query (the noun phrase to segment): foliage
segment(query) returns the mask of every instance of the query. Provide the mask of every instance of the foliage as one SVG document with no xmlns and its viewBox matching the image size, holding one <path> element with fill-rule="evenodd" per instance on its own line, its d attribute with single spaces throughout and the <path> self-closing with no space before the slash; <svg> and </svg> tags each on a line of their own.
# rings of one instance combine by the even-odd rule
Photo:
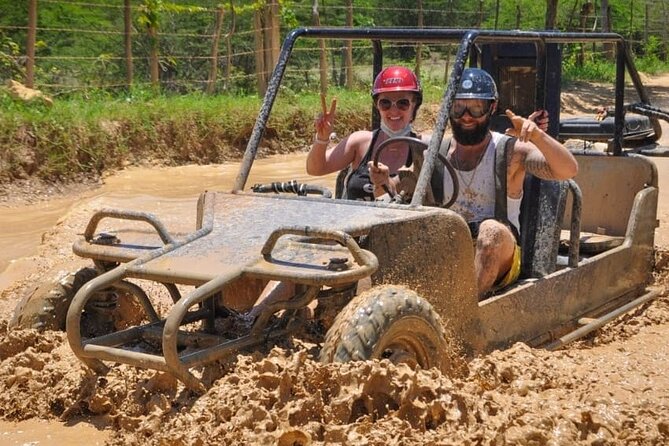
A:
<svg viewBox="0 0 669 446">
<path fill-rule="evenodd" d="M 111 89 L 109 85 L 124 85 L 122 2 L 105 0 L 39 2 L 39 24 L 36 73 L 37 85 L 54 85 L 43 89 L 58 96 L 52 109 L 40 103 L 26 104 L 15 101 L 0 89 L 0 181 L 26 174 L 50 179 L 71 177 L 79 173 L 112 169 L 127 161 L 158 158 L 171 162 L 218 162 L 240 155 L 261 102 L 255 94 L 253 14 L 264 6 L 266 0 L 136 0 L 132 1 L 135 87 Z M 317 41 L 299 42 L 302 47 L 291 56 L 290 71 L 286 73 L 269 125 L 276 131 L 275 151 L 301 149 L 309 139 L 314 115 L 319 109 L 317 59 Z M 533 0 L 422 0 L 424 27 L 540 29 L 544 27 L 546 2 Z M 631 38 L 638 70 L 653 73 L 668 69 L 664 19 L 651 16 L 646 29 L 645 1 L 610 0 L 612 30 Z M 339 96 L 340 133 L 368 124 L 371 49 L 354 49 L 355 88 L 352 92 L 337 87 L 343 83 L 341 42 L 331 41 L 328 63 L 333 81 L 329 94 Z M 0 0 L 0 81 L 23 78 L 28 1 Z M 416 3 L 403 0 L 353 0 L 353 26 L 415 27 L 418 21 Z M 219 57 L 220 70 L 230 67 L 232 83 L 220 88 L 217 97 L 201 95 L 209 68 L 208 58 L 215 21 L 215 10 L 224 6 L 224 33 L 232 31 L 232 7 L 235 18 L 234 33 L 230 34 L 233 57 Z M 599 47 L 588 46 L 582 54 L 579 47 L 564 46 L 563 78 L 612 81 L 616 69 Z M 422 45 L 424 66 L 420 69 L 427 103 L 438 101 L 443 93 L 443 65 L 454 49 L 443 45 Z M 557 27 L 562 30 L 589 30 L 601 25 L 601 11 L 595 11 L 581 21 L 580 10 L 585 0 L 559 1 Z M 283 37 L 293 28 L 312 25 L 312 0 L 280 0 L 281 33 Z M 319 0 L 319 17 L 323 26 L 344 26 L 347 17 L 346 0 Z M 384 63 L 414 64 L 416 47 L 399 42 L 384 49 Z M 149 88 L 148 55 L 153 44 L 159 45 L 162 95 Z M 426 60 L 435 59 L 441 68 L 431 69 Z M 669 0 L 661 0 L 654 8 L 669 7 Z M 151 30 L 158 31 L 160 39 L 153 38 Z"/>
<path fill-rule="evenodd" d="M 235 32 L 230 36 L 235 58 L 220 57 L 221 68 L 231 65 L 236 74 L 234 91 L 248 91 L 253 88 L 254 80 L 245 78 L 254 74 L 253 12 L 264 6 L 266 0 L 190 0 L 186 1 L 148 0 L 133 0 L 132 5 L 134 25 L 137 30 L 153 29 L 160 32 L 158 52 L 161 56 L 161 80 L 168 89 L 179 93 L 202 89 L 209 67 L 205 56 L 209 55 L 216 7 L 224 6 L 224 29 L 231 29 L 231 7 L 235 12 Z M 39 2 L 39 38 L 37 84 L 54 84 L 60 88 L 106 84 L 122 84 L 124 80 L 123 45 L 123 16 L 120 3 L 107 0 L 89 0 L 85 2 L 62 1 Z M 546 2 L 533 0 L 422 0 L 424 27 L 495 28 L 541 29 L 544 25 Z M 633 49 L 641 54 L 647 46 L 661 61 L 667 58 L 667 42 L 663 42 L 665 23 L 651 16 L 651 29 L 646 29 L 645 14 L 646 1 L 609 0 L 613 30 L 638 40 Z M 355 26 L 388 26 L 415 27 L 419 18 L 416 3 L 403 0 L 354 0 L 353 21 Z M 0 0 L 0 35 L 19 45 L 19 54 L 24 54 L 27 2 Z M 311 25 L 312 21 L 312 1 L 294 0 L 281 0 L 281 32 L 283 36 L 295 27 Z M 133 45 L 136 83 L 149 82 L 148 57 L 154 38 L 143 31 L 134 36 Z M 558 3 L 558 28 L 564 30 L 581 30 L 580 13 L 584 0 L 562 1 Z M 327 26 L 343 26 L 346 22 L 346 0 L 319 1 L 320 22 Z M 415 48 L 411 46 L 396 46 L 388 51 L 387 57 L 401 59 L 415 58 Z M 21 73 L 7 67 L 8 57 L 17 60 L 3 48 L 0 76 L 19 78 Z M 314 53 L 304 52 L 295 56 L 296 67 L 315 66 Z M 601 11 L 594 11 L 583 24 L 587 30 L 601 24 Z M 356 64 L 369 62 L 369 52 L 359 52 L 354 55 Z M 425 44 L 425 52 L 443 58 L 442 49 Z"/>
<path fill-rule="evenodd" d="M 138 163 L 148 159 L 161 161 L 167 164 L 202 163 L 216 163 L 239 158 L 245 148 L 262 101 L 258 96 L 217 95 L 210 96 L 197 93 L 177 96 L 157 94 L 152 89 L 134 89 L 122 95 L 112 96 L 100 90 L 72 96 L 66 100 L 56 100 L 52 108 L 40 103 L 24 103 L 13 99 L 0 88 L 0 170 L 0 183 L 32 175 L 47 180 L 66 180 L 119 168 L 128 163 Z M 275 106 L 268 126 L 273 130 L 271 138 L 261 144 L 270 153 L 286 153 L 305 148 L 312 137 L 313 119 L 321 104 L 317 94 L 295 96 L 283 91 Z M 343 104 L 338 110 L 338 131 L 348 132 L 369 124 L 370 103 L 368 95 L 341 90 L 336 92 Z"/>
<path fill-rule="evenodd" d="M 5 78 L 10 79 L 21 78 L 24 74 L 24 68 L 19 64 L 20 52 L 20 46 L 9 37 L 0 32 L 0 79 Z"/>
</svg>

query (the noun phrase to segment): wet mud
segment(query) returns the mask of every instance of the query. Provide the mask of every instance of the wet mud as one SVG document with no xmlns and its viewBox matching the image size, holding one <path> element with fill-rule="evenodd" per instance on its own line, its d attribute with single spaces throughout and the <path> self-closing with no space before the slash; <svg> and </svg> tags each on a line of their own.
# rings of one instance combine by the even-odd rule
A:
<svg viewBox="0 0 669 446">
<path fill-rule="evenodd" d="M 258 351 L 245 352 L 200 370 L 208 387 L 205 394 L 195 394 L 168 374 L 113 364 L 106 374 L 96 375 L 74 356 L 63 332 L 7 329 L 15 304 L 45 278 L 85 265 L 71 253 L 71 242 L 81 233 L 93 210 L 103 206 L 124 206 L 126 198 L 103 194 L 69 206 L 67 213 L 42 234 L 38 250 L 20 261 L 12 262 L 0 278 L 0 440 L 3 444 L 148 445 L 268 444 L 275 445 L 561 445 L 669 445 L 669 307 L 669 257 L 666 200 L 660 199 L 656 262 L 653 285 L 660 297 L 615 320 L 581 340 L 557 351 L 533 349 L 521 343 L 469 361 L 464 374 L 450 378 L 433 369 L 417 370 L 383 361 L 324 365 L 317 361 L 318 347 L 296 337 Z M 193 194 L 167 199 L 146 198 L 145 205 L 159 211 L 194 203 Z"/>
<path fill-rule="evenodd" d="M 39 278 L 78 264 L 67 243 L 80 233 L 93 209 L 106 205 L 123 206 L 123 199 L 99 197 L 75 208 L 45 235 L 26 275 L 3 290 L 0 299 L 3 317 L 0 323 L 0 416 L 6 423 L 24 420 L 51 420 L 95 426 L 108 444 L 185 445 L 222 444 L 276 444 L 280 445 L 345 444 L 385 445 L 390 444 L 669 444 L 669 378 L 665 372 L 669 359 L 669 296 L 669 251 L 658 249 L 654 286 L 660 290 L 660 298 L 630 314 L 624 315 L 589 337 L 554 353 L 520 344 L 470 361 L 466 375 L 450 378 L 433 369 L 416 371 L 384 361 L 328 365 L 317 362 L 317 347 L 299 339 L 288 339 L 276 347 L 240 354 L 201 371 L 209 387 L 205 395 L 194 394 L 168 374 L 115 364 L 106 375 L 95 375 L 74 356 L 62 331 L 7 330 L 7 321 L 18 299 L 37 285 Z M 190 202 L 185 198 L 145 203 L 161 211 Z"/>
</svg>

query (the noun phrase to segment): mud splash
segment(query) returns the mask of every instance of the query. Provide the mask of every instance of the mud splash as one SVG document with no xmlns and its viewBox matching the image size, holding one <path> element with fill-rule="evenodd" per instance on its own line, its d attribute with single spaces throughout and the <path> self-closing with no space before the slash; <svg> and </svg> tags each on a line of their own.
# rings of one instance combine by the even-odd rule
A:
<svg viewBox="0 0 669 446">
<path fill-rule="evenodd" d="M 416 371 L 384 361 L 325 365 L 314 361 L 309 346 L 297 342 L 264 352 L 242 355 L 207 370 L 216 379 L 205 395 L 195 396 L 168 374 L 115 365 L 106 375 L 97 376 L 89 372 L 72 354 L 62 333 L 38 334 L 31 330 L 7 332 L 4 325 L 0 353 L 0 412 L 4 419 L 21 420 L 30 418 L 71 420 L 90 416 L 104 421 L 112 432 L 108 444 L 188 445 L 205 444 L 398 444 L 400 438 L 412 444 L 665 444 L 669 439 L 669 379 L 663 369 L 669 359 L 669 345 L 659 341 L 669 335 L 669 302 L 666 295 L 637 313 L 606 327 L 596 338 L 558 352 L 531 349 L 523 344 L 471 361 L 469 375 L 453 380 L 434 370 Z M 662 283 L 668 280 L 666 270 L 659 276 Z"/>
<path fill-rule="evenodd" d="M 656 261 L 655 284 L 661 291 L 661 298 L 611 323 L 588 338 L 561 351 L 550 352 L 519 345 L 470 361 L 466 376 L 450 378 L 434 370 L 416 371 L 384 361 L 326 365 L 316 361 L 315 346 L 294 338 L 269 350 L 242 354 L 202 370 L 209 389 L 204 395 L 195 395 L 169 375 L 116 364 L 104 375 L 93 374 L 72 353 L 63 332 L 8 331 L 5 317 L 0 324 L 0 415 L 3 420 L 58 420 L 68 423 L 90 419 L 105 428 L 106 444 L 186 445 L 231 444 L 319 445 L 324 444 L 386 445 L 391 444 L 464 444 L 521 445 L 666 444 L 669 440 L 669 379 L 664 371 L 669 360 L 669 346 L 665 341 L 669 334 L 669 252 L 660 250 Z M 108 202 L 105 196 L 76 209 L 45 235 L 34 274 L 3 291 L 0 302 L 7 316 L 18 298 L 43 275 L 75 261 L 64 240 L 72 240 L 84 225 L 92 209 Z M 181 200 L 154 201 L 152 206 L 163 210 Z"/>
</svg>

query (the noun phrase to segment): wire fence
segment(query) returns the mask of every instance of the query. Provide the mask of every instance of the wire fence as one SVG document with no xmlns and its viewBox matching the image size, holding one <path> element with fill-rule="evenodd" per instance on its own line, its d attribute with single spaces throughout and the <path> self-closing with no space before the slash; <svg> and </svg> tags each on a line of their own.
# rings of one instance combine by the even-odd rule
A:
<svg viewBox="0 0 669 446">
<path fill-rule="evenodd" d="M 23 81 L 54 95 L 93 90 L 116 90 L 129 88 L 158 88 L 163 91 L 182 93 L 197 91 L 220 92 L 262 93 L 277 56 L 281 39 L 294 27 L 314 25 L 316 19 L 321 26 L 438 27 L 505 29 L 542 29 L 546 18 L 546 3 L 533 0 L 459 0 L 375 3 L 334 0 L 316 2 L 267 0 L 263 1 L 236 1 L 194 0 L 179 3 L 102 0 L 98 1 L 30 0 L 19 9 L 12 0 L 0 0 L 0 77 Z M 629 0 L 626 8 L 611 10 L 605 17 L 598 2 L 577 0 L 565 2 L 556 19 L 557 29 L 577 31 L 601 31 L 604 22 L 613 23 L 612 30 L 627 37 L 634 52 L 643 55 L 653 52 L 659 59 L 666 60 L 669 46 L 669 1 Z M 319 89 L 320 54 L 326 53 L 329 83 L 350 88 L 370 80 L 372 46 L 365 42 L 328 41 L 324 47 L 311 43 L 300 44 L 295 49 L 286 87 L 296 90 Z M 421 75 L 437 81 L 445 75 L 456 47 L 449 45 L 419 45 L 394 43 L 383 47 L 387 60 L 420 65 Z M 588 58 L 599 58 L 603 53 L 602 48 L 587 48 Z M 582 47 L 566 48 L 565 53 L 584 51 Z M 152 2 L 161 8 L 148 9 Z M 33 2 L 37 10 L 29 11 Z"/>
</svg>

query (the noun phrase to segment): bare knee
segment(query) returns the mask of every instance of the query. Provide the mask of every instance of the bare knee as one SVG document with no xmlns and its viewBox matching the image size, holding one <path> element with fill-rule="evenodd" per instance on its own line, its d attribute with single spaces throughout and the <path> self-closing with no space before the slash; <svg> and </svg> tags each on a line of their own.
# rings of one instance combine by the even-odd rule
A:
<svg viewBox="0 0 669 446">
<path fill-rule="evenodd" d="M 503 258 L 512 258 L 515 246 L 515 239 L 512 232 L 506 225 L 494 220 L 486 220 L 481 223 L 478 236 L 476 242 L 476 247 L 477 253 L 493 255 L 498 255 Z"/>
<path fill-rule="evenodd" d="M 476 243 L 476 251 L 475 258 L 477 278 L 480 295 L 486 293 L 494 284 L 498 280 L 505 275 L 512 265 L 515 246 L 515 238 L 509 228 L 502 223 L 492 220 L 487 220 L 481 223 Z"/>
</svg>

